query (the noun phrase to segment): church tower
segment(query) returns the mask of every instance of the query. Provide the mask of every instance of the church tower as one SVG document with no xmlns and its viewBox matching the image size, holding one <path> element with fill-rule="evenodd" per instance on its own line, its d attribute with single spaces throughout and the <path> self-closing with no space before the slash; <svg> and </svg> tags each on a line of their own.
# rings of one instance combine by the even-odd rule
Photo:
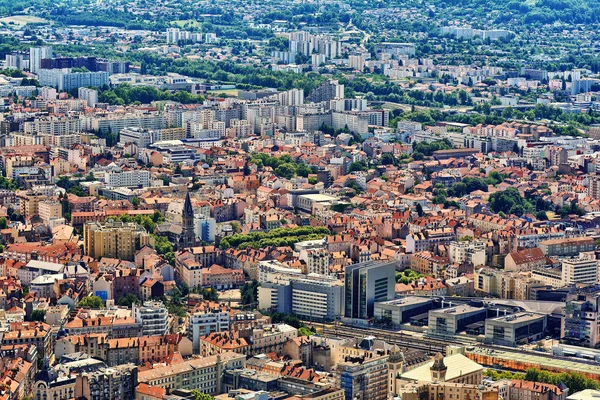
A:
<svg viewBox="0 0 600 400">
<path fill-rule="evenodd" d="M 186 248 L 194 246 L 196 244 L 194 228 L 194 213 L 190 197 L 189 192 L 187 192 L 185 200 L 182 215 L 182 229 L 181 240 L 180 240 L 182 248 Z"/>
<path fill-rule="evenodd" d="M 438 352 L 435 356 L 433 365 L 430 368 L 432 381 L 437 381 L 444 382 L 446 378 L 447 367 L 444 362 L 444 358 L 442 354 Z"/>
</svg>

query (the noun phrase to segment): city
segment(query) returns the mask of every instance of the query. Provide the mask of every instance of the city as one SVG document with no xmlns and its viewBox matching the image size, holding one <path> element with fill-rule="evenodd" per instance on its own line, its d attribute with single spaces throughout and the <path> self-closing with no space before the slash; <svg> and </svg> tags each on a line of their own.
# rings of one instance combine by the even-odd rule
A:
<svg viewBox="0 0 600 400">
<path fill-rule="evenodd" d="M 600 173 L 600 3 L 594 0 L 374 0 L 172 1 L 138 0 L 88 1 L 17 0 L 0 6 L 0 400 L 586 400 L 600 398 Z"/>
</svg>

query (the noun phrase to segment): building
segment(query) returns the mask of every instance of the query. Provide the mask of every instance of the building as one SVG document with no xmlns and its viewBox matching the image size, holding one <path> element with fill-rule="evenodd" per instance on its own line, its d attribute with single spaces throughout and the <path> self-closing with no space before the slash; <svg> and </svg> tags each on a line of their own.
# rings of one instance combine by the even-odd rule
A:
<svg viewBox="0 0 600 400">
<path fill-rule="evenodd" d="M 214 396 L 223 392 L 222 381 L 223 383 L 223 375 L 226 370 L 245 368 L 246 355 L 229 352 L 225 352 L 218 355 L 200 358 L 187 359 L 182 362 L 169 365 L 158 366 L 138 373 L 138 382 L 165 389 L 169 391 L 177 389 L 200 390 L 204 393 Z"/>
<path fill-rule="evenodd" d="M 567 399 L 569 389 L 562 384 L 561 387 L 551 384 L 521 380 L 512 380 L 508 386 L 508 392 L 509 394 L 507 398 L 511 400 L 515 399 L 558 400 L 563 400 Z"/>
<path fill-rule="evenodd" d="M 195 246 L 196 242 L 195 228 L 194 219 L 194 213 L 190 197 L 189 192 L 187 192 L 182 213 L 182 234 L 180 240 L 179 246 L 182 248 L 187 248 Z"/>
<path fill-rule="evenodd" d="M 501 317 L 487 319 L 485 322 L 485 335 L 486 341 L 500 345 L 515 347 L 521 344 L 541 339 L 545 336 L 546 330 L 546 315 L 524 312 L 520 312 L 515 314 Z"/>
<path fill-rule="evenodd" d="M 366 319 L 374 316 L 374 306 L 376 302 L 386 301 L 394 298 L 395 294 L 395 263 L 367 261 L 362 263 L 346 266 L 344 270 L 345 278 L 345 308 L 344 315 L 349 318 L 357 318 Z"/>
<path fill-rule="evenodd" d="M 433 334 L 446 335 L 455 335 L 463 331 L 472 323 L 484 321 L 487 316 L 487 310 L 484 308 L 478 308 L 467 305 L 462 305 L 454 307 L 430 310 L 428 314 L 429 328 L 429 332 Z"/>
<path fill-rule="evenodd" d="M 546 256 L 540 248 L 536 247 L 536 248 L 525 249 L 517 251 L 511 252 L 506 256 L 504 266 L 507 271 L 531 271 L 535 269 L 543 268 L 546 264 Z"/>
<path fill-rule="evenodd" d="M 107 187 L 134 187 L 138 188 L 150 186 L 150 172 L 146 170 L 131 170 L 129 171 L 119 170 L 105 172 L 104 179 Z"/>
<path fill-rule="evenodd" d="M 486 259 L 485 243 L 482 241 L 474 241 L 458 242 L 454 241 L 450 243 L 448 255 L 450 264 L 460 264 L 469 263 L 475 266 L 485 265 Z"/>
<path fill-rule="evenodd" d="M 147 301 L 141 306 L 134 304 L 132 307 L 132 313 L 136 323 L 141 324 L 142 328 L 142 335 L 148 336 L 159 335 L 166 335 L 169 330 L 169 314 L 167 309 L 161 301 Z"/>
<path fill-rule="evenodd" d="M 483 368 L 481 365 L 471 360 L 459 352 L 444 357 L 439 353 L 429 362 L 401 374 L 399 379 L 408 381 L 429 382 L 444 382 L 465 384 L 478 385 L 482 383 Z"/>
<path fill-rule="evenodd" d="M 344 99 L 344 85 L 340 84 L 335 80 L 328 80 L 317 87 L 306 99 L 310 102 L 315 102 L 313 103 L 323 102 L 336 99 Z"/>
<path fill-rule="evenodd" d="M 566 343 L 586 347 L 596 347 L 600 342 L 600 286 L 595 285 L 578 290 L 577 292 L 568 294 L 564 314 L 561 321 L 561 339 Z"/>
<path fill-rule="evenodd" d="M 52 47 L 48 46 L 44 46 L 42 47 L 36 47 L 30 48 L 29 53 L 29 59 L 30 57 L 29 66 L 30 72 L 37 74 L 41 68 L 42 59 L 52 58 L 53 54 Z"/>
<path fill-rule="evenodd" d="M 345 400 L 383 400 L 387 399 L 388 391 L 388 368 L 387 364 L 388 356 L 385 352 L 360 351 L 361 354 L 347 356 L 337 363 L 333 372 L 336 385 L 344 391 L 344 396 Z"/>
<path fill-rule="evenodd" d="M 549 257 L 562 256 L 577 256 L 582 252 L 591 252 L 595 250 L 595 243 L 593 237 L 577 237 L 573 238 L 569 238 L 547 240 L 539 242 L 539 247 L 545 255 Z"/>
<path fill-rule="evenodd" d="M 587 284 L 596 284 L 598 281 L 598 262 L 595 258 L 595 253 L 580 253 L 579 257 L 563 259 L 562 264 L 562 284 L 569 285 L 580 283 Z"/>
<path fill-rule="evenodd" d="M 291 307 L 292 313 L 304 319 L 322 321 L 327 320 L 332 321 L 343 314 L 343 304 L 344 286 L 341 281 L 330 279 L 308 279 L 299 279 L 291 281 Z"/>
<path fill-rule="evenodd" d="M 409 296 L 382 302 L 376 302 L 374 308 L 374 316 L 377 320 L 384 321 L 388 321 L 395 325 L 400 325 L 410 321 L 414 317 L 426 313 L 433 308 L 433 300 L 425 298 Z"/>
<path fill-rule="evenodd" d="M 104 400 L 133 399 L 135 396 L 135 390 L 137 382 L 138 367 L 132 364 L 123 364 L 108 368 L 103 368 L 94 371 L 81 373 L 76 376 L 74 398 L 84 398 L 90 400 Z"/>
<path fill-rule="evenodd" d="M 135 254 L 138 250 L 145 246 L 150 244 L 150 236 L 143 227 L 134 223 L 126 223 L 111 220 L 103 222 L 92 222 L 84 224 L 84 253 L 89 256 L 97 259 L 104 257 L 117 258 L 123 260 L 134 260 Z"/>
<path fill-rule="evenodd" d="M 52 220 L 54 220 L 62 218 L 62 204 L 56 201 L 47 200 L 38 203 L 38 210 L 39 216 L 42 221 L 47 224 Z"/>
<path fill-rule="evenodd" d="M 88 106 L 90 107 L 94 107 L 98 102 L 98 92 L 97 90 L 84 87 L 79 87 L 78 90 L 78 98 L 82 100 L 85 100 Z"/>
<path fill-rule="evenodd" d="M 229 331 L 230 325 L 230 321 L 229 312 L 224 305 L 214 305 L 212 306 L 209 304 L 201 311 L 191 314 L 188 330 L 189 339 L 192 341 L 194 353 L 199 353 L 200 349 L 200 337 L 205 336 L 213 332 L 224 332 Z"/>
</svg>

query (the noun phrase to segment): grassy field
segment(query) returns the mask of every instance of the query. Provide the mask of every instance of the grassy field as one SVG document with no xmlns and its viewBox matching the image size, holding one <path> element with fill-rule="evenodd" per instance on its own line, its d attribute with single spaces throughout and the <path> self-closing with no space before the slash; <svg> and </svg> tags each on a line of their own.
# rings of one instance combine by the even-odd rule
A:
<svg viewBox="0 0 600 400">
<path fill-rule="evenodd" d="M 49 23 L 49 21 L 45 19 L 39 17 L 26 15 L 15 15 L 17 16 L 12 16 L 0 18 L 0 22 L 8 24 L 11 24 L 23 26 L 32 23 Z"/>
<path fill-rule="evenodd" d="M 233 97 L 237 97 L 238 93 L 238 90 L 236 89 L 227 89 L 225 90 L 215 90 L 207 91 L 207 94 L 209 94 L 213 96 L 217 96 L 220 94 L 225 94 L 228 96 Z"/>
<path fill-rule="evenodd" d="M 203 25 L 201 23 L 195 20 L 188 19 L 190 20 L 178 20 L 173 22 L 180 28 L 184 27 L 188 23 L 190 27 L 194 27 L 199 28 Z"/>
</svg>

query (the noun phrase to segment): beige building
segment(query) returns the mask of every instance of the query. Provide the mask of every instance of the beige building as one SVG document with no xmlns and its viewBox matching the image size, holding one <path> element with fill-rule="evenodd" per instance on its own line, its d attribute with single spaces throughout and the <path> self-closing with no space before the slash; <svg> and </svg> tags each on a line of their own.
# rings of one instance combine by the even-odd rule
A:
<svg viewBox="0 0 600 400">
<path fill-rule="evenodd" d="M 116 258 L 124 260 L 133 260 L 135 255 L 136 251 L 147 245 L 152 245 L 150 236 L 143 227 L 135 223 L 128 223 L 110 221 L 106 222 L 95 222 L 87 223 L 84 227 L 84 254 L 97 259 L 104 257 Z"/>
<path fill-rule="evenodd" d="M 138 377 L 138 382 L 170 390 L 177 389 L 186 389 L 191 390 L 198 389 L 205 393 L 213 396 L 222 392 L 222 384 L 223 374 L 225 370 L 230 369 L 245 368 L 245 364 L 246 356 L 232 352 L 225 352 L 218 355 L 208 357 L 188 359 L 180 363 L 158 367 L 139 372 Z"/>
<path fill-rule="evenodd" d="M 38 206 L 39 216 L 44 223 L 48 223 L 50 220 L 62 218 L 62 205 L 56 201 L 47 200 L 39 203 Z"/>
</svg>

